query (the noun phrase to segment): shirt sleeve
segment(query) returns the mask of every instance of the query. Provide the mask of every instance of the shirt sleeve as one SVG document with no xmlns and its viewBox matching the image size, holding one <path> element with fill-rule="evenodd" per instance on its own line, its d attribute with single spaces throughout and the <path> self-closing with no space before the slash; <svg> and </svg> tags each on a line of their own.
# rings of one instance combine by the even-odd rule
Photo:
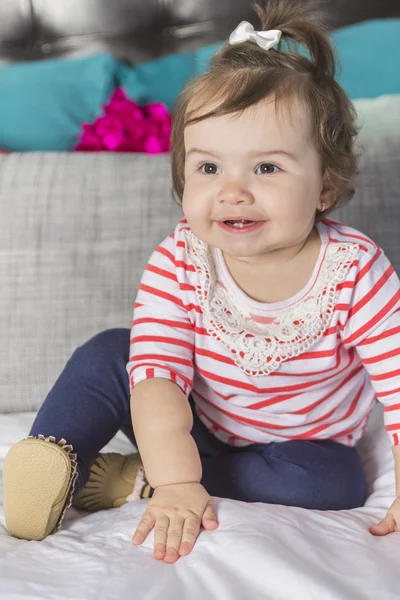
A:
<svg viewBox="0 0 400 600">
<path fill-rule="evenodd" d="M 153 253 L 143 274 L 134 306 L 130 345 L 130 353 L 127 368 L 131 390 L 142 380 L 155 377 L 167 378 L 175 382 L 188 397 L 192 389 L 193 383 L 194 327 L 191 321 L 188 309 L 184 304 L 182 289 L 185 285 L 178 282 L 176 265 L 174 236 L 170 235 Z"/>
<path fill-rule="evenodd" d="M 342 329 L 342 339 L 346 348 L 354 348 L 369 376 L 378 400 L 384 405 L 384 424 L 392 445 L 398 445 L 400 441 L 400 281 L 391 264 L 379 246 L 373 255 L 361 265 L 354 282 L 348 309 L 347 317 Z"/>
</svg>

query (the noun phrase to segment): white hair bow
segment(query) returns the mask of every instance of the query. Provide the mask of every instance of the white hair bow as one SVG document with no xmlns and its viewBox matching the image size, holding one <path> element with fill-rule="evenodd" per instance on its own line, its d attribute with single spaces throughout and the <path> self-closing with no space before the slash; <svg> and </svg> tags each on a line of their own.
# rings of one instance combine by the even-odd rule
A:
<svg viewBox="0 0 400 600">
<path fill-rule="evenodd" d="M 266 50 L 268 50 L 279 42 L 282 34 L 283 33 L 279 30 L 255 31 L 255 30 L 252 24 L 246 21 L 242 21 L 231 34 L 229 38 L 229 44 L 235 44 L 251 40 L 253 40 L 261 47 Z"/>
</svg>

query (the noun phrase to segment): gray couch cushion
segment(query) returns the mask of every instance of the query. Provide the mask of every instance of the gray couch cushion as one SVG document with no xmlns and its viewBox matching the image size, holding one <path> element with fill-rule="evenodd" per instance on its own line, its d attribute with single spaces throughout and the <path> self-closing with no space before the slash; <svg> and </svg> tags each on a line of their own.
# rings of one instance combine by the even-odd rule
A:
<svg viewBox="0 0 400 600">
<path fill-rule="evenodd" d="M 105 327 L 131 327 L 133 299 L 143 269 L 154 247 L 172 231 L 181 214 L 181 208 L 172 200 L 168 156 L 97 154 L 49 154 L 33 153 L 4 155 L 0 159 L 0 279 L 1 283 L 0 306 L 0 412 L 9 412 L 35 409 L 39 406 L 74 348 Z"/>
<path fill-rule="evenodd" d="M 400 135 L 397 131 L 392 137 L 387 136 L 370 139 L 364 143 L 363 154 L 360 160 L 360 174 L 355 180 L 356 194 L 349 204 L 338 209 L 332 214 L 332 218 L 343 221 L 359 229 L 370 237 L 382 247 L 398 273 L 400 274 L 400 237 L 399 233 L 400 217 Z"/>
<path fill-rule="evenodd" d="M 110 327 L 130 327 L 133 301 L 141 273 L 153 249 L 174 227 L 181 214 L 181 209 L 172 199 L 170 190 L 169 157 L 114 154 L 47 154 L 33 153 L 0 156 L 0 329 L 0 411 L 9 412 L 35 409 L 39 407 L 75 347 L 103 329 Z M 379 139 L 369 143 L 361 160 L 361 173 L 355 198 L 335 216 L 359 228 L 382 245 L 400 273 L 400 247 L 398 235 L 400 174 L 400 137 Z"/>
</svg>

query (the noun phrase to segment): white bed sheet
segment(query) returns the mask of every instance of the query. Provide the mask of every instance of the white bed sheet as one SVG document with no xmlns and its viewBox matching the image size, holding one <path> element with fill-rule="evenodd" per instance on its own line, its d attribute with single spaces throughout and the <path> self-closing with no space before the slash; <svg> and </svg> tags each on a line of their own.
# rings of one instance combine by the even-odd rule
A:
<svg viewBox="0 0 400 600">
<path fill-rule="evenodd" d="M 0 598 L 6 600 L 48 600 L 64 598 L 70 600 L 206 600 L 385 600 L 400 598 L 400 532 L 381 537 L 373 537 L 368 531 L 368 526 L 384 516 L 394 497 L 393 457 L 382 422 L 382 410 L 378 404 L 371 418 L 367 432 L 358 448 L 367 472 L 369 495 L 364 508 L 344 511 L 318 511 L 277 505 L 251 504 L 216 498 L 215 505 L 220 522 L 218 531 L 202 531 L 192 553 L 171 566 L 152 558 L 153 534 L 138 548 L 131 547 L 131 536 L 143 512 L 146 500 L 116 509 L 90 514 L 69 509 L 62 530 L 40 542 L 17 540 L 6 532 L 2 502 L 0 508 Z M 34 418 L 33 412 L 0 416 L 0 466 L 2 470 L 5 454 L 13 443 L 25 437 Z M 133 448 L 120 433 L 105 449 L 129 453 Z"/>
</svg>

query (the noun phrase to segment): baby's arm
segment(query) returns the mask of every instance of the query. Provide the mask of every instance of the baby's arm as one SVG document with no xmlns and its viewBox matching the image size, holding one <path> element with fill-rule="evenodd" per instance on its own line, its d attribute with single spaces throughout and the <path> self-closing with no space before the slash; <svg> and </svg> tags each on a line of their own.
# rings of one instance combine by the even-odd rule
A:
<svg viewBox="0 0 400 600">
<path fill-rule="evenodd" d="M 384 423 L 392 445 L 392 451 L 395 463 L 395 478 L 396 484 L 395 491 L 396 497 L 384 519 L 369 528 L 370 533 L 374 535 L 385 535 L 394 531 L 400 531 L 400 405 L 399 401 L 400 381 L 400 312 L 398 308 L 397 310 L 384 319 L 372 333 L 364 338 L 357 346 L 357 352 L 363 364 L 369 375 L 377 397 L 384 406 Z M 388 303 L 394 296 L 388 295 Z"/>
<path fill-rule="evenodd" d="M 182 555 L 190 553 L 198 536 L 201 524 L 208 529 L 215 529 L 218 525 L 209 495 L 200 483 L 202 471 L 198 450 L 190 433 L 193 422 L 192 413 L 184 392 L 173 382 L 163 378 L 153 378 L 141 382 L 132 390 L 131 401 L 132 421 L 138 446 L 148 481 L 154 489 L 154 493 L 133 537 L 133 543 L 140 545 L 154 526 L 154 558 L 173 563 Z"/>
<path fill-rule="evenodd" d="M 153 488 L 177 483 L 200 482 L 202 473 L 200 458 L 195 442 L 190 432 L 193 425 L 193 419 L 191 409 L 184 393 L 176 383 L 165 378 L 153 378 L 141 381 L 132 391 L 131 400 L 131 411 L 133 427 L 148 481 Z"/>
<path fill-rule="evenodd" d="M 217 527 L 210 496 L 200 483 L 202 472 L 200 457 L 191 432 L 193 421 L 192 412 L 188 400 L 193 385 L 195 336 L 195 316 L 193 308 L 197 302 L 194 289 L 187 275 L 191 273 L 190 264 L 182 249 L 182 241 L 176 241 L 177 232 L 172 236 L 168 236 L 152 255 L 143 275 L 135 303 L 129 362 L 127 366 L 131 388 L 131 411 L 133 428 L 147 478 L 154 492 L 133 538 L 134 544 L 141 544 L 151 529 L 155 529 L 155 558 L 163 559 L 167 562 L 175 562 L 180 555 L 190 552 L 197 538 L 201 525 L 210 529 Z M 172 558 L 166 552 L 167 548 L 171 549 Z"/>
<path fill-rule="evenodd" d="M 369 376 L 377 398 L 384 406 L 384 424 L 390 439 L 395 462 L 396 497 L 384 519 L 368 529 L 373 535 L 385 535 L 393 531 L 400 531 L 400 404 L 399 400 L 400 384 L 400 281 L 392 266 L 380 248 L 377 247 L 375 254 L 371 256 L 365 255 L 360 261 L 358 274 L 354 281 L 350 297 L 347 318 L 342 330 L 342 338 L 345 345 L 355 349 Z"/>
</svg>

